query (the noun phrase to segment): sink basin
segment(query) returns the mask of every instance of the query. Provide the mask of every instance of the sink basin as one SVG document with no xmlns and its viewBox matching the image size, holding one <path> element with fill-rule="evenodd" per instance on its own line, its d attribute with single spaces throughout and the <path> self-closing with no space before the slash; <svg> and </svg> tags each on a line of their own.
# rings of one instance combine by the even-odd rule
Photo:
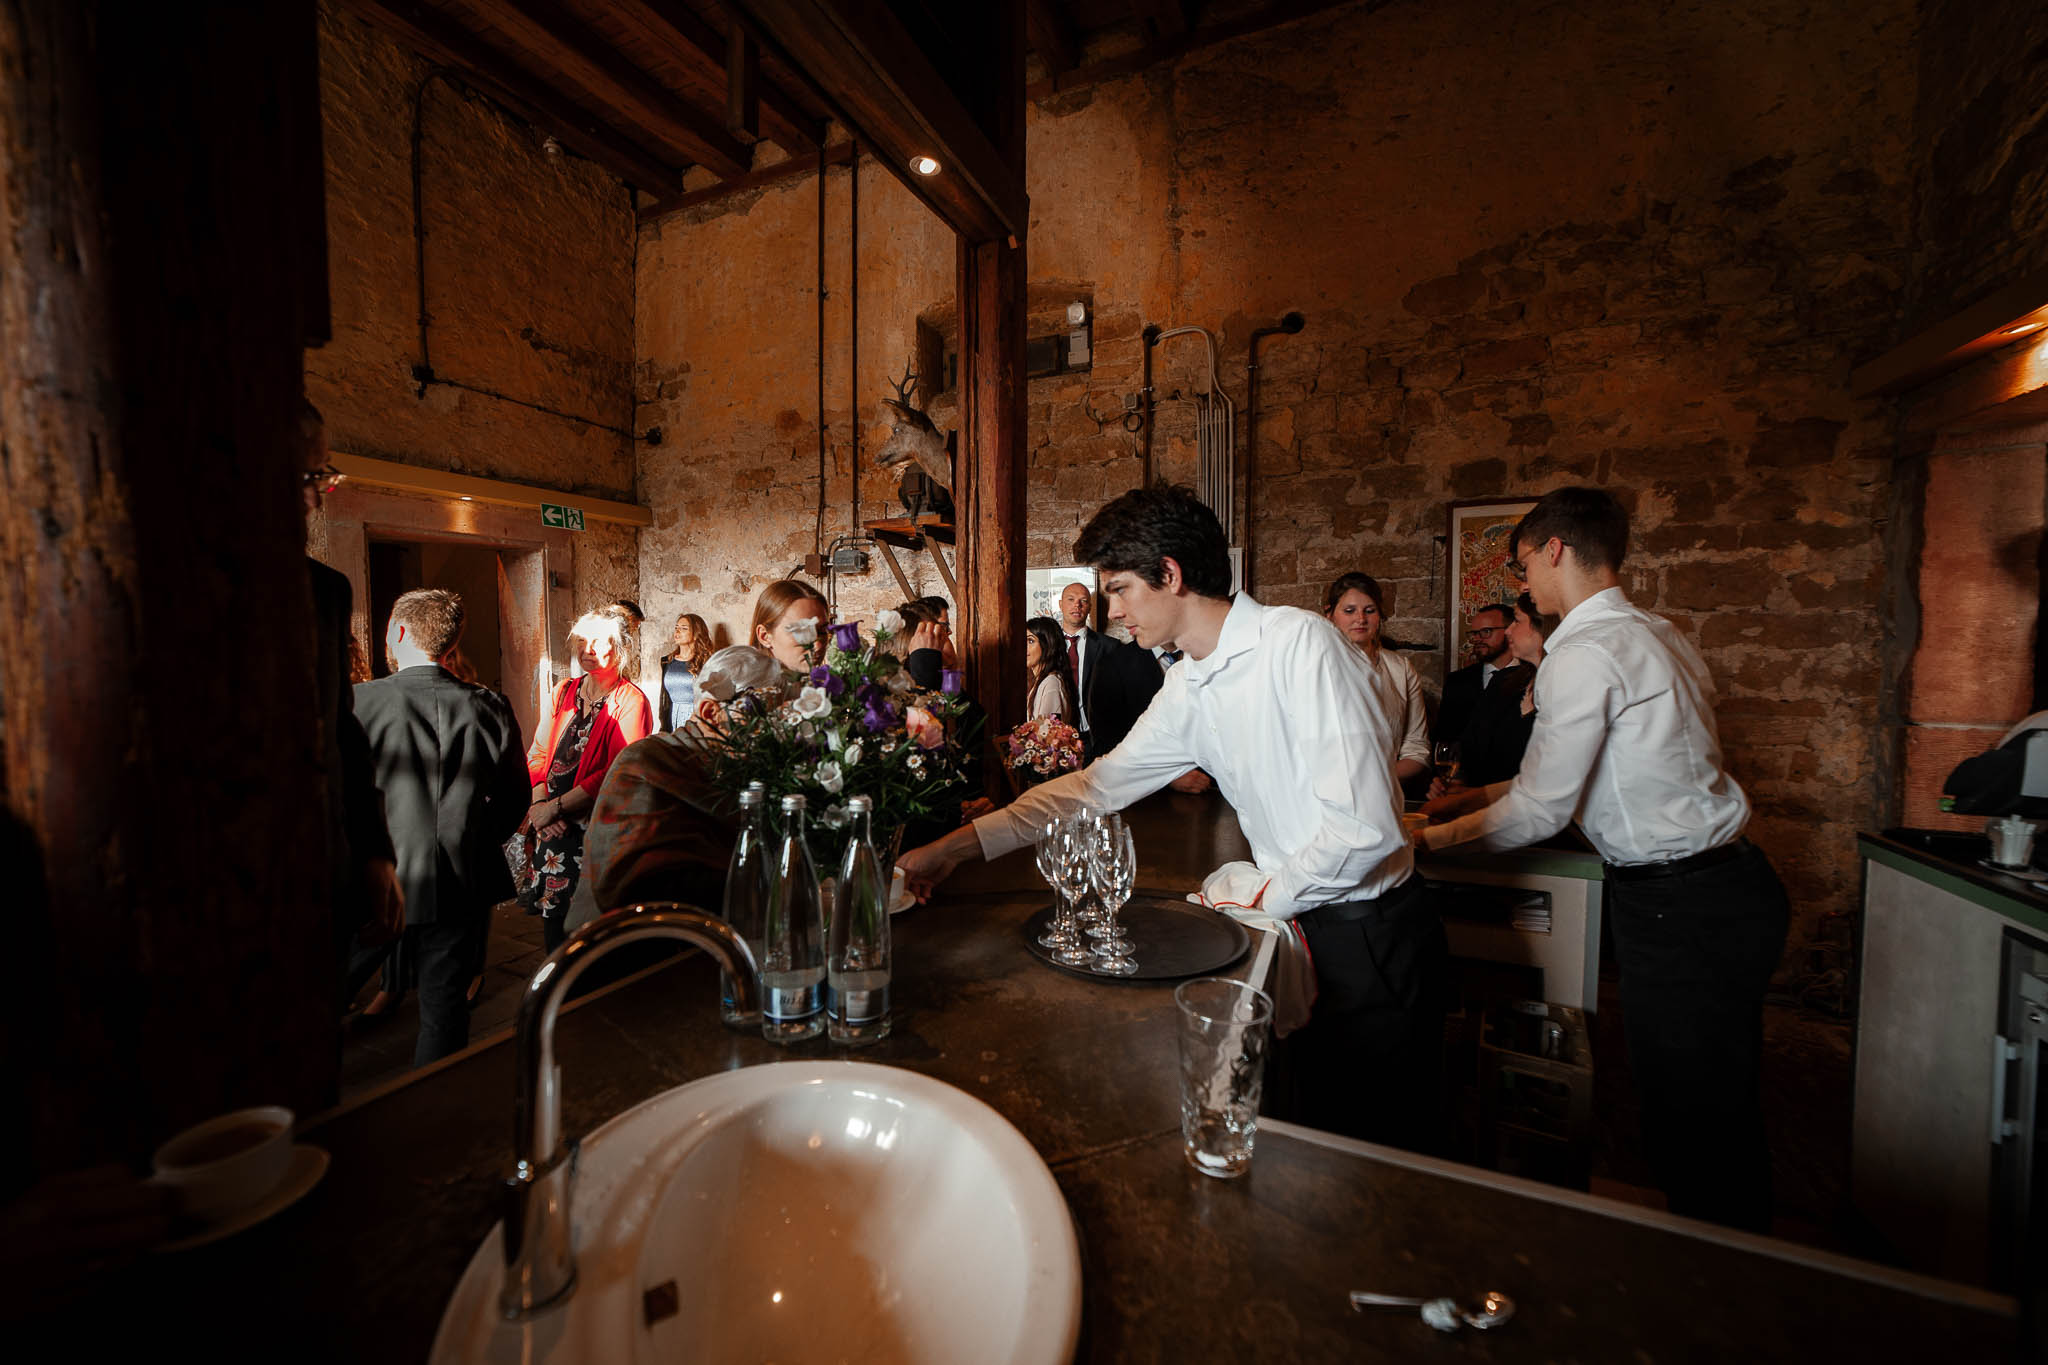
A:
<svg viewBox="0 0 2048 1365">
<path fill-rule="evenodd" d="M 1063 1197 L 1034 1148 L 995 1110 L 952 1086 L 900 1068 L 824 1060 L 764 1065 L 720 1074 L 666 1092 L 609 1122 L 583 1141 L 577 1171 L 571 1232 L 579 1273 L 568 1300 L 521 1323 L 503 1321 L 496 1300 L 503 1273 L 502 1224 L 492 1230 L 470 1264 L 443 1318 L 431 1356 L 433 1362 L 704 1361 L 1066 1362 L 1075 1348 L 1081 1305 L 1077 1240 Z"/>
</svg>

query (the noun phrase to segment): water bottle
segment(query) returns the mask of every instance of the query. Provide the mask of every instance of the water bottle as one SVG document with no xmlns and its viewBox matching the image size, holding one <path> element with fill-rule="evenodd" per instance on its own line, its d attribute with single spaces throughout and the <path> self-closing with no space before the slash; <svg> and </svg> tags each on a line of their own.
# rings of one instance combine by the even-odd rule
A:
<svg viewBox="0 0 2048 1365">
<path fill-rule="evenodd" d="M 889 1033 L 889 993 L 892 964 L 888 902 L 889 887 L 870 835 L 872 800 L 866 796 L 852 796 L 846 804 L 851 818 L 851 833 L 838 876 L 829 931 L 827 1008 L 829 1036 L 835 1042 L 859 1044 L 877 1041 Z"/>
<path fill-rule="evenodd" d="M 760 966 L 763 1037 L 784 1044 L 816 1036 L 824 1030 L 823 988 L 825 973 L 824 936 L 818 880 L 805 843 L 806 798 L 795 793 L 781 798 L 784 830 L 775 876 L 767 905 L 765 936 Z"/>
<path fill-rule="evenodd" d="M 765 818 L 766 804 L 764 784 L 752 782 L 740 797 L 741 830 L 729 865 L 724 894 L 722 917 L 747 944 L 759 968 L 764 947 L 766 908 L 772 888 L 773 868 Z M 742 1010 L 737 1003 L 735 981 L 729 974 L 721 972 L 721 1021 L 729 1027 L 748 1031 L 760 1027 L 760 1009 Z"/>
</svg>

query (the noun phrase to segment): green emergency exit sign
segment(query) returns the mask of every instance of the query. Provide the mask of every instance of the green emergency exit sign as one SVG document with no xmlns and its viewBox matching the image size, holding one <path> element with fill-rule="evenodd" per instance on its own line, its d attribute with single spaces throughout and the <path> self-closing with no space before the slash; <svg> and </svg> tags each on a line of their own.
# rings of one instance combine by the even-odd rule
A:
<svg viewBox="0 0 2048 1365">
<path fill-rule="evenodd" d="M 585 529 L 583 512 L 580 508 L 543 503 L 540 505 L 542 525 L 553 528 L 580 531 Z"/>
</svg>

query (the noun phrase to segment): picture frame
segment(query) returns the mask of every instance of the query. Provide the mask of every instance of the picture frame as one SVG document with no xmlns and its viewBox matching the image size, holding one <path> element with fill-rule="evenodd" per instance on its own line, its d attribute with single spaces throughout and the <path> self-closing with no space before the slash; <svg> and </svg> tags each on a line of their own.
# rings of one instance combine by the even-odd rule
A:
<svg viewBox="0 0 2048 1365">
<path fill-rule="evenodd" d="M 1513 558 L 1512 533 L 1515 526 L 1537 504 L 1535 499 L 1494 499 L 1456 501 L 1449 505 L 1447 535 L 1448 557 L 1447 588 L 1446 673 L 1460 666 L 1465 656 L 1466 627 L 1472 612 L 1485 605 L 1511 603 L 1521 590 L 1521 583 L 1507 566 Z"/>
<path fill-rule="evenodd" d="M 1099 573 L 1091 566 L 1048 566 L 1025 569 L 1025 617 L 1048 616 L 1056 620 L 1060 619 L 1059 596 L 1068 585 L 1078 581 L 1087 587 L 1091 596 L 1090 625 L 1094 626 L 1095 600 L 1099 592 Z"/>
</svg>

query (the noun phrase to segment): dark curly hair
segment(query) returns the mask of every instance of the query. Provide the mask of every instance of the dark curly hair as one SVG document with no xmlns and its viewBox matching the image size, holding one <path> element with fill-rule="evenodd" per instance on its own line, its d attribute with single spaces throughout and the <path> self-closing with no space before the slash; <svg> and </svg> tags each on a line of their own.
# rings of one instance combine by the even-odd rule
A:
<svg viewBox="0 0 2048 1365">
<path fill-rule="evenodd" d="M 1192 594 L 1226 600 L 1232 591 L 1228 545 L 1216 515 L 1186 485 L 1160 485 L 1128 491 L 1100 509 L 1081 532 L 1073 547 L 1076 559 L 1106 572 L 1130 572 L 1155 589 L 1164 582 L 1164 561 L 1171 558 L 1180 568 L 1183 583 Z"/>
</svg>

